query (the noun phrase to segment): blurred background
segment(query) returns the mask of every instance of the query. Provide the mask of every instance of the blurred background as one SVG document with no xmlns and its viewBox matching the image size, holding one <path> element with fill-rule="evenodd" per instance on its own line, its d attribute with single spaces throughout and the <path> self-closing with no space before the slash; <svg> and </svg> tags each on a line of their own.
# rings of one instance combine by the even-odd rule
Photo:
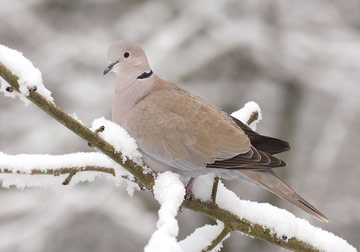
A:
<svg viewBox="0 0 360 252">
<path fill-rule="evenodd" d="M 75 113 L 88 127 L 95 118 L 103 116 L 110 119 L 114 76 L 102 77 L 102 72 L 107 63 L 107 48 L 112 41 L 120 39 L 135 41 L 145 49 L 154 72 L 161 77 L 179 84 L 203 97 L 228 112 L 236 110 L 249 101 L 256 101 L 263 110 L 263 119 L 256 128 L 258 132 L 288 140 L 293 150 L 282 155 L 289 165 L 278 171 L 284 179 L 331 220 L 329 224 L 320 223 L 270 193 L 255 186 L 242 183 L 226 182 L 240 197 L 261 202 L 268 202 L 285 209 L 343 238 L 356 247 L 360 247 L 360 192 L 359 188 L 360 168 L 357 161 L 360 148 L 360 83 L 360 2 L 355 0 L 334 0 L 302 1 L 268 0 L 264 1 L 248 0 L 147 1 L 141 0 L 28 0 L 24 1 L 0 0 L 0 43 L 23 52 L 42 72 L 45 85 L 52 91 L 56 104 L 71 114 Z M 0 189 L 0 251 L 37 251 L 142 251 L 156 227 L 158 204 L 148 192 L 138 192 L 130 198 L 124 189 L 99 178 L 95 183 L 82 183 L 70 189 L 62 186 L 44 189 Z M 82 151 L 92 151 L 86 143 L 34 106 L 25 108 L 21 102 L 0 95 L 0 151 L 10 154 L 25 153 L 40 153 L 61 154 Z M 224 244 L 224 251 L 280 251 L 279 247 L 234 232 Z M 203 216 L 186 210 L 179 214 L 180 230 L 179 240 L 185 238 L 193 229 L 211 221 Z"/>
</svg>

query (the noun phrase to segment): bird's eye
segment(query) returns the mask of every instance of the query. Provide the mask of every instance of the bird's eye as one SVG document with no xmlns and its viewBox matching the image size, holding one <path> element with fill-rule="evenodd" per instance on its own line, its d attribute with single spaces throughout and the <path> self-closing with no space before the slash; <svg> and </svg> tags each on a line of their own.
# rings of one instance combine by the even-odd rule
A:
<svg viewBox="0 0 360 252">
<path fill-rule="evenodd" d="M 125 52 L 124 54 L 124 58 L 128 58 L 130 55 L 130 53 L 129 52 Z"/>
</svg>

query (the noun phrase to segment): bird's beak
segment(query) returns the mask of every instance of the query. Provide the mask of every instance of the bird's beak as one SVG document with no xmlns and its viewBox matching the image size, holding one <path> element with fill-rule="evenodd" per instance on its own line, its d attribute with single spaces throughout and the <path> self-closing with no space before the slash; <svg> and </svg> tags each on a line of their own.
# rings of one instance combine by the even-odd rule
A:
<svg viewBox="0 0 360 252">
<path fill-rule="evenodd" d="M 115 61 L 117 62 L 110 63 L 105 69 L 103 73 L 103 75 L 105 75 L 112 70 L 112 68 L 120 61 Z"/>
</svg>

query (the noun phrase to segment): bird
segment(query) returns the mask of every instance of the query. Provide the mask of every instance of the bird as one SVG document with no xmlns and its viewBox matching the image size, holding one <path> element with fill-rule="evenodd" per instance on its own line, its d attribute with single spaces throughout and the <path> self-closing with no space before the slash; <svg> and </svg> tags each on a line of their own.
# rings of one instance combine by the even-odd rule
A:
<svg viewBox="0 0 360 252">
<path fill-rule="evenodd" d="M 328 218 L 298 194 L 275 173 L 276 168 L 286 166 L 286 162 L 273 155 L 290 150 L 289 142 L 259 134 L 240 121 L 208 102 L 203 98 L 173 83 L 162 79 L 153 73 L 144 50 L 134 42 L 123 40 L 118 40 L 110 44 L 108 51 L 108 64 L 103 73 L 105 75 L 110 72 L 115 73 L 115 86 L 112 107 L 112 121 L 124 128 L 136 141 L 144 163 L 156 173 L 171 171 L 190 178 L 186 187 L 186 196 L 188 200 L 194 181 L 198 176 L 210 173 L 214 173 L 221 178 L 229 178 L 251 182 L 271 192 L 298 207 L 320 221 L 328 222 Z"/>
</svg>

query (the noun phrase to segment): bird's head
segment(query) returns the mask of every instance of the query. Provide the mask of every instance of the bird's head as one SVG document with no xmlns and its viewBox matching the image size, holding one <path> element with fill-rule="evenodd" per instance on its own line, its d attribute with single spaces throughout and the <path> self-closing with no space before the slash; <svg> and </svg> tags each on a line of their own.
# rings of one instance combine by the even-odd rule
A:
<svg viewBox="0 0 360 252">
<path fill-rule="evenodd" d="M 116 75 L 123 76 L 132 76 L 136 79 L 137 77 L 144 76 L 151 71 L 149 65 L 147 58 L 143 49 L 136 44 L 129 41 L 119 40 L 112 43 L 109 48 L 108 53 L 108 58 L 109 64 L 105 69 L 103 73 L 104 75 L 111 71 L 116 73 Z"/>
</svg>

